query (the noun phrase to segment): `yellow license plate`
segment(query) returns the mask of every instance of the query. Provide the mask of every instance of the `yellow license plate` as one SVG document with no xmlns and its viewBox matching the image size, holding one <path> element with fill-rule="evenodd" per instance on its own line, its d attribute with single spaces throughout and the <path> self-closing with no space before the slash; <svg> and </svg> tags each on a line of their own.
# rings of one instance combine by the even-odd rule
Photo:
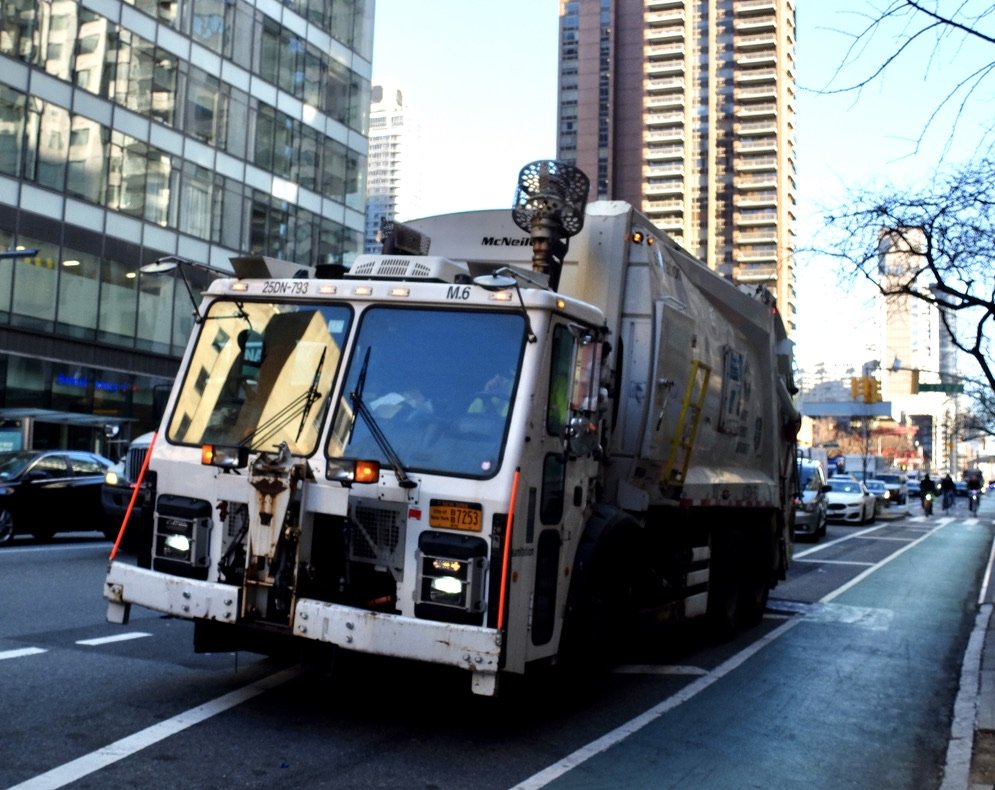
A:
<svg viewBox="0 0 995 790">
<path fill-rule="evenodd" d="M 431 500 L 430 505 L 429 520 L 432 527 L 479 532 L 482 528 L 482 506 L 478 504 L 449 501 Z"/>
</svg>

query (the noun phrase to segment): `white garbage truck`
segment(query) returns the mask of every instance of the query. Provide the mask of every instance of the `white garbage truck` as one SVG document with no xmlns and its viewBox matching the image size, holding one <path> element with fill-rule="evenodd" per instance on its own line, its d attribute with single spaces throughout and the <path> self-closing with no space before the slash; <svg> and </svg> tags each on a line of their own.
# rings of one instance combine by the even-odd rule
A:
<svg viewBox="0 0 995 790">
<path fill-rule="evenodd" d="M 251 257 L 233 259 L 234 276 L 216 280 L 207 289 L 148 461 L 154 480 L 154 532 L 149 568 L 112 558 L 105 582 L 109 621 L 125 623 L 133 604 L 193 621 L 197 651 L 317 646 L 447 665 L 469 671 L 474 693 L 494 695 L 500 678 L 541 665 L 583 667 L 609 662 L 672 623 L 703 616 L 723 634 L 760 620 L 770 590 L 784 575 L 791 556 L 791 509 L 798 414 L 793 404 L 792 347 L 768 291 L 737 285 L 705 267 L 626 202 L 586 202 L 587 179 L 570 165 L 544 160 L 523 168 L 512 211 L 478 211 L 427 218 L 393 228 L 381 254 L 359 256 L 350 267 L 301 272 L 281 261 Z"/>
</svg>

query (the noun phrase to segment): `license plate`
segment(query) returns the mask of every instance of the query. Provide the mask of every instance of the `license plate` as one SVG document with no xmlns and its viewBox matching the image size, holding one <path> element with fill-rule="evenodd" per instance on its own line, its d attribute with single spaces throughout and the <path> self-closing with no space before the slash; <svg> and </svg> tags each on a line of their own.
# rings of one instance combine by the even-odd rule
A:
<svg viewBox="0 0 995 790">
<path fill-rule="evenodd" d="M 429 520 L 432 527 L 478 532 L 482 530 L 482 506 L 479 504 L 450 501 L 432 500 L 430 504 Z"/>
</svg>

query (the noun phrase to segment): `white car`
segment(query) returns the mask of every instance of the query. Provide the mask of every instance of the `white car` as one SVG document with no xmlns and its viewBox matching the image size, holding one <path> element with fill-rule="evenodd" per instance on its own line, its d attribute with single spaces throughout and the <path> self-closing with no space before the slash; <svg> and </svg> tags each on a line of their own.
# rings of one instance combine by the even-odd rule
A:
<svg viewBox="0 0 995 790">
<path fill-rule="evenodd" d="M 874 522 L 876 515 L 876 498 L 861 481 L 852 478 L 832 477 L 827 482 L 830 489 L 826 494 L 827 502 L 827 518 L 831 521 L 843 521 L 861 525 Z"/>
</svg>

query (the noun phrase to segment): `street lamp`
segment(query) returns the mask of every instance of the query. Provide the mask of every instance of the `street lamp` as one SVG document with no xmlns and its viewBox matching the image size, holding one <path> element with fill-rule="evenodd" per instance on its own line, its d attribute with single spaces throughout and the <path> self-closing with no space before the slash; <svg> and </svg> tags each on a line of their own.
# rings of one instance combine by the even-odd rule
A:
<svg viewBox="0 0 995 790">
<path fill-rule="evenodd" d="M 12 250 L 8 250 L 0 251 L 0 259 L 14 259 L 24 257 L 33 257 L 37 255 L 39 251 L 38 249 L 16 249 Z"/>
<path fill-rule="evenodd" d="M 186 267 L 198 268 L 216 274 L 210 267 L 195 262 L 189 259 L 168 254 L 138 268 L 140 273 L 150 275 L 157 275 L 166 273 L 177 269 L 193 306 L 194 322 L 199 324 L 204 320 L 199 311 L 199 306 L 184 271 Z"/>
</svg>

